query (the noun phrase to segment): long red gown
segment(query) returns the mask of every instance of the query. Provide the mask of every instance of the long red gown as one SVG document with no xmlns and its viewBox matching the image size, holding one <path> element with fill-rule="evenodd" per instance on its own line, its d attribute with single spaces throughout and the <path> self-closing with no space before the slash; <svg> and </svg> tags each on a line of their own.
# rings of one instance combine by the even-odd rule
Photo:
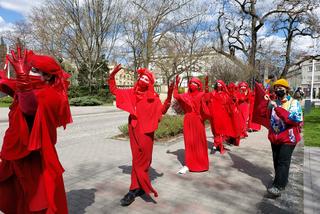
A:
<svg viewBox="0 0 320 214">
<path fill-rule="evenodd" d="M 242 82 L 238 84 L 239 92 L 237 97 L 238 99 L 238 107 L 242 115 L 243 121 L 244 121 L 243 128 L 242 132 L 241 137 L 248 137 L 247 130 L 249 118 L 250 106 L 250 90 L 248 85 L 246 82 Z M 244 92 L 241 88 L 241 87 L 245 87 L 246 88 Z"/>
<path fill-rule="evenodd" d="M 203 101 L 204 92 L 197 91 L 193 92 L 189 92 L 182 94 L 178 94 L 177 88 L 175 88 L 174 97 L 179 103 L 185 113 L 184 118 L 183 129 L 185 149 L 185 165 L 193 172 L 200 172 L 209 170 L 208 149 L 205 128 L 204 121 L 206 116 L 203 108 L 205 108 Z"/>
<path fill-rule="evenodd" d="M 141 93 L 137 91 L 137 84 L 134 88 L 126 89 L 117 89 L 114 78 L 109 78 L 108 82 L 110 91 L 116 96 L 116 103 L 117 107 L 129 113 L 130 113 L 128 120 L 128 126 L 131 150 L 132 154 L 132 162 L 131 181 L 130 190 L 143 189 L 148 196 L 152 192 L 156 198 L 158 195 L 157 191 L 152 187 L 148 173 L 152 160 L 152 154 L 154 139 L 154 133 L 163 114 L 165 114 L 170 106 L 169 98 L 162 104 L 157 93 L 155 93 L 153 89 L 153 84 L 149 85 L 148 91 Z M 149 78 L 151 78 L 150 74 Z"/>
<path fill-rule="evenodd" d="M 54 213 L 68 213 L 66 197 L 62 174 L 64 170 L 59 161 L 55 146 L 57 139 L 57 127 L 61 126 L 66 127 L 67 124 L 72 122 L 71 114 L 66 89 L 68 85 L 67 79 L 69 75 L 65 73 L 55 61 L 54 59 L 48 56 L 33 55 L 28 61 L 35 67 L 39 69 L 43 72 L 55 75 L 54 82 L 49 84 L 45 83 L 38 77 L 30 77 L 30 83 L 32 86 L 32 90 L 27 92 L 19 92 L 17 87 L 17 81 L 14 79 L 7 79 L 5 75 L 1 75 L 0 82 L 0 90 L 15 98 L 14 99 L 9 112 L 9 128 L 6 130 L 0 155 L 1 160 L 0 165 L 0 210 L 5 213 L 45 213 L 49 214 Z"/>
<path fill-rule="evenodd" d="M 211 119 L 210 118 L 211 128 L 212 132 L 214 136 L 214 146 L 220 149 L 221 153 L 224 153 L 223 143 L 227 138 L 236 136 L 233 125 L 233 112 L 234 112 L 232 99 L 229 95 L 225 84 L 221 79 L 216 82 L 222 85 L 222 90 L 215 90 L 210 93 L 210 101 L 208 106 L 210 111 Z"/>
<path fill-rule="evenodd" d="M 3 144 L 1 152 L 0 175 L 0 210 L 6 213 L 31 213 L 35 212 L 50 213 L 68 213 L 66 197 L 62 175 L 64 170 L 59 161 L 55 147 L 57 136 L 56 127 L 63 126 L 72 121 L 68 101 L 57 90 L 50 86 L 46 85 L 38 85 L 33 91 L 37 101 L 37 106 L 35 115 L 31 120 L 20 109 L 19 102 L 16 95 L 13 103 L 10 107 L 9 118 L 9 127 L 6 132 L 3 140 Z"/>
</svg>

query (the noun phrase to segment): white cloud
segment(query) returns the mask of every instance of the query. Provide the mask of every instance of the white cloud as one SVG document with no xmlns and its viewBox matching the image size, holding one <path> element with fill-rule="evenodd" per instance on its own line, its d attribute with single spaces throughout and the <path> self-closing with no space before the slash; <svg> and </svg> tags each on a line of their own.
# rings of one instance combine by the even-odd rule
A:
<svg viewBox="0 0 320 214">
<path fill-rule="evenodd" d="M 0 33 L 6 31 L 11 30 L 13 26 L 13 24 L 11 23 L 6 22 L 0 15 Z"/>
<path fill-rule="evenodd" d="M 296 37 L 293 42 L 293 49 L 298 52 L 303 52 L 309 54 L 314 54 L 314 50 L 315 51 L 313 44 L 314 45 L 313 39 L 309 37 L 304 37 L 300 36 L 302 37 Z"/>
<path fill-rule="evenodd" d="M 284 38 L 276 35 L 270 35 L 272 36 L 265 37 L 262 39 L 261 40 L 261 46 L 265 48 L 266 49 L 270 50 L 274 50 L 283 51 L 285 48 Z"/>
<path fill-rule="evenodd" d="M 37 6 L 43 3 L 45 1 L 43 0 L 32 1 L 30 0 L 13 0 L 15 1 L 9 0 L 1 0 L 0 3 L 0 7 L 5 9 L 14 11 L 22 14 L 25 15 L 29 13 L 33 7 Z"/>
</svg>

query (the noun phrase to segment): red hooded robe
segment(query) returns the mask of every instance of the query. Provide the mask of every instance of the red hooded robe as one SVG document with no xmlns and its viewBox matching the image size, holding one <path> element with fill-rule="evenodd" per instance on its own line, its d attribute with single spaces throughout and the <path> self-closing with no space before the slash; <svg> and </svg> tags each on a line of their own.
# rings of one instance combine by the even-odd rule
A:
<svg viewBox="0 0 320 214">
<path fill-rule="evenodd" d="M 191 171 L 196 172 L 207 171 L 209 168 L 208 151 L 206 135 L 204 121 L 206 118 L 207 113 L 206 106 L 203 101 L 204 92 L 202 92 L 202 85 L 201 81 L 197 78 L 193 77 L 189 83 L 193 82 L 197 84 L 199 88 L 199 90 L 192 92 L 190 90 L 186 93 L 182 94 L 178 94 L 178 90 L 176 87 L 174 93 L 174 97 L 179 103 L 185 113 L 184 120 L 183 131 L 184 135 L 185 151 L 185 164 L 189 169 Z"/>
<path fill-rule="evenodd" d="M 238 85 L 239 91 L 237 99 L 238 99 L 238 103 L 239 109 L 242 115 L 243 122 L 245 122 L 242 125 L 243 128 L 241 136 L 243 137 L 247 137 L 248 136 L 247 132 L 247 128 L 249 119 L 250 106 L 250 95 L 251 93 L 248 84 L 245 82 L 240 82 Z M 244 86 L 245 90 L 241 89 L 242 86 L 243 88 Z"/>
<path fill-rule="evenodd" d="M 237 136 L 234 129 L 233 124 L 233 116 L 234 110 L 233 101 L 229 94 L 229 93 L 225 84 L 222 80 L 217 80 L 217 83 L 220 83 L 222 86 L 221 91 L 215 90 L 210 93 L 210 99 L 209 106 L 211 118 L 210 117 L 211 129 L 214 136 L 214 146 L 220 149 L 221 153 L 224 153 L 223 146 L 223 142 L 226 138 L 231 137 L 235 137 Z"/>
<path fill-rule="evenodd" d="M 138 69 L 138 73 L 140 76 L 146 75 L 150 81 L 147 92 L 139 92 L 137 82 L 134 87 L 129 89 L 118 89 L 114 78 L 109 78 L 108 82 L 110 90 L 116 97 L 116 103 L 117 107 L 129 113 L 128 125 L 132 158 L 132 162 L 131 183 L 130 190 L 139 189 L 143 189 L 146 194 L 153 193 L 156 198 L 158 195 L 157 191 L 152 187 L 148 173 L 151 163 L 154 138 L 154 133 L 163 114 L 165 114 L 170 106 L 170 101 L 167 99 L 163 105 L 160 100 L 158 95 L 154 90 L 154 78 L 152 72 L 144 68 L 142 69 Z"/>
<path fill-rule="evenodd" d="M 55 82 L 51 85 L 46 84 L 38 79 L 32 81 L 33 89 L 32 91 L 36 98 L 35 114 L 30 117 L 26 116 L 20 106 L 17 94 L 15 94 L 15 87 L 10 87 L 10 83 L 16 80 L 6 80 L 0 81 L 0 89 L 9 88 L 12 95 L 14 95 L 14 101 L 10 107 L 9 118 L 9 127 L 6 132 L 3 140 L 3 144 L 1 152 L 0 175 L 0 210 L 6 213 L 31 213 L 35 212 L 40 213 L 68 213 L 66 197 L 63 181 L 62 174 L 64 170 L 59 161 L 55 147 L 57 136 L 57 127 L 64 126 L 72 121 L 67 95 L 66 77 L 68 76 L 52 58 L 48 56 L 33 55 L 29 60 L 32 66 L 44 72 L 55 75 Z"/>
</svg>

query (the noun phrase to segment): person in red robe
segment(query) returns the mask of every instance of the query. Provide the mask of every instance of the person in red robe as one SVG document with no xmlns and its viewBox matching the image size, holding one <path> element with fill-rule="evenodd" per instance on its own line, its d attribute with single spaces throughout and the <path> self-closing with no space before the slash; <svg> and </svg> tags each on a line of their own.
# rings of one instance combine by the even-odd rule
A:
<svg viewBox="0 0 320 214">
<path fill-rule="evenodd" d="M 233 132 L 235 134 L 228 139 L 228 143 L 233 144 L 231 145 L 239 146 L 240 144 L 240 138 L 242 131 L 245 127 L 244 126 L 244 120 L 241 111 L 239 110 L 238 101 L 239 91 L 236 84 L 232 82 L 231 81 L 228 85 L 228 89 L 230 97 L 231 97 L 233 102 L 230 105 L 230 106 L 232 110 L 232 120 Z"/>
<path fill-rule="evenodd" d="M 233 122 L 232 117 L 233 119 L 233 101 L 229 94 L 228 90 L 225 84 L 222 80 L 217 80 L 213 91 L 209 94 L 210 100 L 208 106 L 210 113 L 210 118 L 211 130 L 214 137 L 214 148 L 213 146 L 212 151 L 219 150 L 222 155 L 225 151 L 223 143 L 230 137 L 235 137 L 236 135 L 234 131 Z"/>
<path fill-rule="evenodd" d="M 129 206 L 135 199 L 135 197 L 145 194 L 153 193 L 155 197 L 159 197 L 157 191 L 152 187 L 148 173 L 151 164 L 154 139 L 154 133 L 158 127 L 158 124 L 163 114 L 165 114 L 170 106 L 173 89 L 173 83 L 169 86 L 168 95 L 163 105 L 154 89 L 154 82 L 155 80 L 152 72 L 145 68 L 141 68 L 137 70 L 139 77 L 133 88 L 127 89 L 120 89 L 116 87 L 115 76 L 121 69 L 121 65 L 119 63 L 114 69 L 110 75 L 108 81 L 110 92 L 116 96 L 116 106 L 130 114 L 128 120 L 128 126 L 132 158 L 131 184 L 128 193 L 122 198 L 120 202 L 122 206 Z"/>
<path fill-rule="evenodd" d="M 254 123 L 252 120 L 253 116 L 254 104 L 255 95 L 255 91 L 254 91 L 250 93 L 250 101 L 249 112 L 248 129 L 249 132 L 255 131 L 259 131 L 261 129 L 261 125 L 257 123 Z M 262 85 L 261 86 L 262 88 Z"/>
<path fill-rule="evenodd" d="M 13 102 L 10 107 L 9 118 L 9 128 L 6 130 L 0 156 L 0 210 L 5 213 L 54 213 L 61 214 L 68 213 L 66 196 L 62 174 L 64 170 L 59 160 L 55 147 L 57 140 L 57 127 L 61 126 L 66 127 L 67 124 L 72 122 L 67 93 L 68 84 L 66 79 L 70 76 L 65 73 L 54 59 L 48 56 L 37 55 L 30 51 L 25 50 L 23 57 L 19 46 L 17 49 L 17 56 L 12 50 L 11 57 L 7 56 L 15 71 L 16 75 L 16 79 L 7 79 L 3 74 L 0 83 L 0 90 L 13 96 Z"/>
<path fill-rule="evenodd" d="M 205 94 L 202 90 L 202 84 L 199 78 L 193 77 L 190 80 L 188 84 L 188 92 L 183 94 L 178 94 L 178 87 L 180 80 L 179 76 L 177 76 L 174 91 L 174 97 L 178 102 L 184 111 L 185 115 L 184 116 L 183 129 L 185 149 L 185 166 L 177 173 L 184 174 L 189 171 L 194 172 L 201 172 L 209 170 L 208 149 L 205 128 L 204 122 L 208 114 L 206 110 L 206 106 L 203 99 Z"/>
<path fill-rule="evenodd" d="M 241 135 L 242 139 L 243 138 L 248 136 L 247 131 L 248 124 L 249 118 L 249 114 L 250 96 L 250 89 L 248 83 L 244 82 L 240 82 L 238 85 L 239 92 L 238 95 L 237 100 L 238 98 L 238 107 L 241 113 L 243 120 L 244 124 L 242 124 L 243 129 Z"/>
</svg>

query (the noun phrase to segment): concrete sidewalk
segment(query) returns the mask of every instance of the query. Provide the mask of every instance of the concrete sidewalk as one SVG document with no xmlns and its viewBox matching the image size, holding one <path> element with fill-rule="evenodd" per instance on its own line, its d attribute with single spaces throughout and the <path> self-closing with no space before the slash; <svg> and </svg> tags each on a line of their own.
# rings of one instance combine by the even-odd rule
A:
<svg viewBox="0 0 320 214">
<path fill-rule="evenodd" d="M 304 213 L 309 214 L 316 214 L 320 213 L 320 148 L 312 147 L 305 147 L 304 152 Z"/>
<path fill-rule="evenodd" d="M 248 138 L 242 141 L 240 147 L 229 147 L 230 151 L 223 155 L 217 153 L 209 155 L 210 171 L 201 173 L 189 173 L 185 175 L 176 174 L 184 161 L 184 145 L 182 141 L 167 146 L 158 144 L 154 145 L 153 162 L 150 172 L 152 183 L 159 194 L 159 198 L 137 198 L 135 202 L 128 207 L 121 207 L 118 202 L 128 190 L 130 184 L 131 156 L 128 142 L 106 139 L 100 142 L 95 141 L 72 148 L 67 146 L 59 152 L 60 158 L 66 170 L 65 179 L 70 213 L 87 213 L 98 214 L 113 213 L 117 214 L 122 213 L 197 213 L 201 214 L 212 213 L 303 213 L 303 145 L 298 145 L 294 152 L 290 175 L 290 182 L 286 191 L 282 196 L 276 199 L 269 198 L 266 192 L 266 188 L 272 181 L 273 172 L 272 155 L 270 145 L 266 137 L 266 130 L 259 132 L 251 133 Z M 208 147 L 211 147 L 212 141 L 208 132 Z"/>
<path fill-rule="evenodd" d="M 91 114 L 96 114 L 112 112 L 119 112 L 120 110 L 114 106 L 85 106 L 81 107 L 75 106 L 71 106 L 71 110 L 72 116 L 86 115 Z M 3 108 L 0 108 L 0 123 L 3 122 L 8 122 L 8 118 L 9 108 L 5 107 L 1 107 Z"/>
</svg>

